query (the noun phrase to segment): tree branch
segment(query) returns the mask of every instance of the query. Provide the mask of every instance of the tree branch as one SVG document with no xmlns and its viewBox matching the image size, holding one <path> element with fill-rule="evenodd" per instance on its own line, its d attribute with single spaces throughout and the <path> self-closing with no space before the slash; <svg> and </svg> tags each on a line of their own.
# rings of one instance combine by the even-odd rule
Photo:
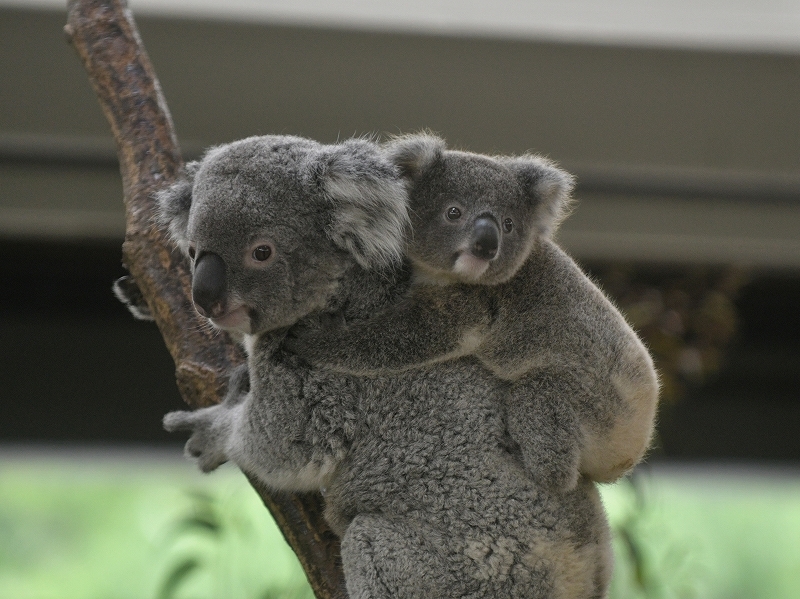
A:
<svg viewBox="0 0 800 599">
<path fill-rule="evenodd" d="M 117 143 L 127 218 L 126 238 L 123 247 L 123 260 L 141 291 L 175 362 L 178 387 L 185 401 L 196 408 L 219 402 L 224 393 L 228 373 L 245 359 L 241 350 L 224 335 L 210 333 L 202 324 L 190 301 L 191 286 L 188 264 L 153 224 L 154 192 L 172 182 L 180 171 L 183 163 L 169 112 L 153 69 L 139 37 L 133 18 L 124 0 L 69 0 L 65 32 L 82 61 Z M 276 520 L 287 540 L 297 554 L 316 596 L 321 599 L 346 597 L 339 556 L 339 541 L 324 522 L 322 497 L 317 494 L 274 494 L 250 476 L 250 481 Z"/>
</svg>

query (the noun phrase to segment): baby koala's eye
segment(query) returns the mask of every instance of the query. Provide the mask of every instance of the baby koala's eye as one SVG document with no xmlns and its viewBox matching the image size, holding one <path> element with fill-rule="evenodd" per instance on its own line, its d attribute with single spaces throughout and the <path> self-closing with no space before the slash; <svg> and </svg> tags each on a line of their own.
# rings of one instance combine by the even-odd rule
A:
<svg viewBox="0 0 800 599">
<path fill-rule="evenodd" d="M 262 245 L 255 248 L 252 253 L 253 258 L 257 261 L 261 262 L 265 261 L 269 259 L 272 253 L 272 248 L 267 245 Z"/>
<path fill-rule="evenodd" d="M 506 233 L 510 233 L 513 229 L 513 222 L 511 218 L 506 218 L 503 222 L 503 228 Z"/>
<path fill-rule="evenodd" d="M 450 220 L 458 220 L 461 216 L 462 214 L 460 209 L 456 207 L 450 207 L 447 211 L 447 218 Z"/>
<path fill-rule="evenodd" d="M 193 262 L 196 256 L 196 251 L 194 246 L 190 246 L 188 249 L 188 256 Z"/>
</svg>

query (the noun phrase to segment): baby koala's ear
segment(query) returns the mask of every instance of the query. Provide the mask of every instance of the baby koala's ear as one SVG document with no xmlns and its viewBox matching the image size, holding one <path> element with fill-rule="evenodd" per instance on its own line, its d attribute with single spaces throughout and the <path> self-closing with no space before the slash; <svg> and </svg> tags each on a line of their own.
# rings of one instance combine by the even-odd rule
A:
<svg viewBox="0 0 800 599">
<path fill-rule="evenodd" d="M 185 251 L 188 222 L 192 199 L 192 190 L 195 176 L 201 164 L 198 160 L 186 164 L 178 179 L 168 187 L 155 193 L 156 207 L 155 221 L 160 227 L 167 230 L 172 240 Z"/>
<path fill-rule="evenodd" d="M 515 174 L 524 192 L 531 202 L 534 212 L 532 220 L 539 236 L 545 238 L 550 237 L 560 224 L 562 220 L 568 216 L 572 203 L 571 193 L 574 187 L 575 180 L 573 176 L 560 168 L 553 162 L 543 157 L 536 155 L 525 155 L 518 157 L 504 158 L 498 159 Z"/>
<path fill-rule="evenodd" d="M 407 190 L 394 165 L 388 161 L 375 143 L 364 139 L 352 139 L 339 144 L 326 147 L 322 154 L 321 161 L 314 166 L 314 174 L 333 206 L 331 223 L 327 232 L 335 244 L 351 253 L 357 262 L 364 268 L 381 268 L 394 266 L 400 263 L 404 254 L 405 238 L 409 225 Z"/>
<path fill-rule="evenodd" d="M 424 133 L 397 137 L 384 144 L 384 148 L 390 161 L 396 165 L 401 175 L 413 181 L 418 178 L 441 157 L 446 148 L 445 141 L 435 135 Z"/>
</svg>

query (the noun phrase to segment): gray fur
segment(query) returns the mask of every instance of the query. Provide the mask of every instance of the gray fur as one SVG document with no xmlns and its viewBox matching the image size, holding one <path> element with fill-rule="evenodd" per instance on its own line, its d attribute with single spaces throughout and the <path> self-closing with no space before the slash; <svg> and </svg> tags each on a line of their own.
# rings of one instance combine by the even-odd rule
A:
<svg viewBox="0 0 800 599">
<path fill-rule="evenodd" d="M 435 162 L 440 159 L 447 146 L 442 139 L 430 134 L 420 134 L 412 136 L 398 137 L 392 140 L 385 148 L 391 161 L 399 167 L 401 175 L 412 180 L 416 179 Z"/>
<path fill-rule="evenodd" d="M 410 180 L 413 235 L 407 244 L 417 281 L 406 298 L 366 321 L 343 326 L 297 329 L 289 347 L 313 364 L 352 374 L 384 374 L 472 355 L 510 385 L 506 400 L 508 427 L 527 468 L 540 482 L 558 488 L 573 488 L 581 472 L 596 481 L 611 482 L 626 473 L 641 459 L 650 442 L 658 393 L 658 382 L 650 355 L 620 313 L 573 261 L 549 239 L 569 205 L 572 177 L 541 156 L 493 157 L 445 150 L 442 141 L 427 135 L 394 140 L 387 151 Z M 465 276 L 456 269 L 461 256 L 471 253 L 468 242 L 476 217 L 488 215 L 499 223 L 512 218 L 513 230 L 502 235 L 498 254 L 478 276 Z M 456 205 L 464 215 L 456 222 L 448 221 L 447 210 Z"/>
<path fill-rule="evenodd" d="M 248 326 L 234 332 L 257 334 L 267 326 L 289 326 L 309 312 L 324 309 L 344 271 L 356 264 L 379 269 L 395 267 L 402 253 L 404 229 L 407 219 L 406 194 L 393 166 L 374 150 L 374 144 L 365 140 L 352 140 L 328 147 L 301 138 L 278 136 L 250 138 L 210 150 L 201 162 L 187 169 L 187 178 L 158 194 L 159 220 L 186 255 L 191 247 L 196 253 L 214 252 L 226 261 L 229 290 L 225 308 L 244 306 L 249 310 Z M 266 268 L 245 268 L 249 247 L 261 241 L 276 248 Z"/>
<path fill-rule="evenodd" d="M 156 223 L 167 229 L 170 236 L 182 250 L 187 250 L 179 243 L 185 236 L 185 232 L 188 225 L 189 210 L 192 194 L 192 187 L 191 182 L 200 166 L 200 161 L 193 161 L 184 165 L 183 171 L 176 182 L 170 186 L 156 193 L 155 197 L 157 206 Z"/>
<path fill-rule="evenodd" d="M 363 252 L 374 232 L 358 230 L 386 219 L 362 220 L 350 232 L 359 239 L 352 247 L 329 233 L 348 198 L 332 199 L 324 181 L 330 162 L 325 158 L 341 146 L 324 146 L 296 138 L 253 138 L 222 147 L 205 157 L 192 181 L 188 214 L 174 214 L 179 243 L 194 249 L 198 262 L 204 250 L 224 257 L 227 267 L 226 303 L 246 301 L 249 323 L 235 327 L 248 353 L 248 366 L 236 372 L 224 403 L 192 412 L 174 412 L 164 417 L 166 429 L 192 431 L 185 450 L 207 472 L 228 459 L 275 490 L 325 490 L 327 520 L 342 539 L 342 560 L 350 599 L 407 598 L 583 599 L 605 597 L 610 575 L 610 538 L 595 484 L 583 478 L 569 493 L 543 489 L 523 470 L 518 449 L 507 437 L 501 400 L 507 386 L 470 357 L 394 375 L 360 377 L 314 368 L 282 348 L 287 324 L 325 309 L 355 323 L 398 301 L 410 285 L 407 267 L 385 268 L 394 252 Z M 384 180 L 370 189 L 387 189 L 405 184 L 375 146 L 363 145 L 362 169 L 346 171 L 354 181 L 338 190 L 354 189 L 367 171 Z M 254 238 L 268 240 L 276 249 L 270 261 L 254 268 L 242 259 Z M 372 196 L 371 210 L 397 212 L 395 192 Z M 259 277 L 253 279 L 244 271 L 257 268 Z M 172 213 L 172 206 L 163 206 L 162 214 Z M 363 202 L 360 191 L 352 201 Z"/>
</svg>

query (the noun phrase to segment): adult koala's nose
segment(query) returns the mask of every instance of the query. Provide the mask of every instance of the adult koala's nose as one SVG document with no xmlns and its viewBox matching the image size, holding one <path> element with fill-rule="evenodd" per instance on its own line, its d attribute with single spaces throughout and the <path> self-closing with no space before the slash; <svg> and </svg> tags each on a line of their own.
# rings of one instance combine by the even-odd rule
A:
<svg viewBox="0 0 800 599">
<path fill-rule="evenodd" d="M 482 215 L 476 219 L 473 228 L 473 233 L 471 241 L 471 253 L 478 258 L 489 261 L 495 258 L 498 251 L 500 240 L 500 230 L 497 221 L 490 215 Z"/>
<path fill-rule="evenodd" d="M 224 299 L 227 286 L 226 277 L 226 265 L 222 257 L 212 252 L 206 252 L 201 254 L 196 258 L 192 286 L 192 298 L 196 308 L 200 314 L 206 317 L 213 318 L 223 315 L 225 311 L 225 304 Z"/>
</svg>

